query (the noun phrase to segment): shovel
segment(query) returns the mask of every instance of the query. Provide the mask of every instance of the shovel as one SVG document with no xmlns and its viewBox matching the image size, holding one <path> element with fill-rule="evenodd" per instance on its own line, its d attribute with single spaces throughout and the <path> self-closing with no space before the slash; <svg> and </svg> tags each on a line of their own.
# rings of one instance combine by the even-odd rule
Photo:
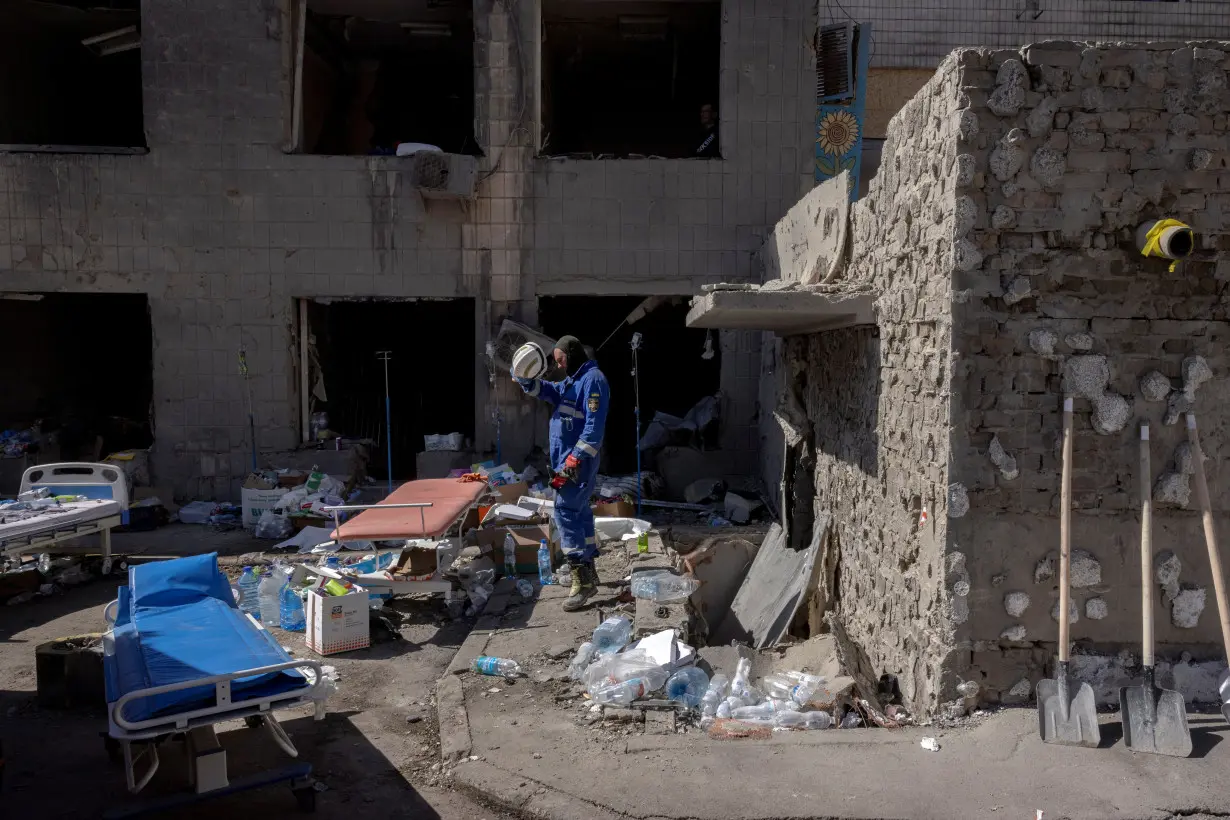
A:
<svg viewBox="0 0 1230 820">
<path fill-rule="evenodd" d="M 1088 683 L 1069 678 L 1069 617 L 1071 478 L 1073 451 L 1072 431 L 1073 399 L 1065 398 L 1063 409 L 1063 449 L 1060 521 L 1060 584 L 1058 658 L 1055 680 L 1045 679 L 1038 682 L 1037 693 L 1040 733 L 1042 741 L 1053 744 L 1097 747 L 1101 740 L 1093 690 Z"/>
<path fill-rule="evenodd" d="M 1140 430 L 1141 514 L 1142 634 L 1143 682 L 1139 685 L 1120 688 L 1121 715 L 1125 744 L 1133 751 L 1187 757 L 1193 750 L 1183 698 L 1177 691 L 1157 688 L 1155 683 L 1154 654 L 1151 519 L 1151 479 L 1149 429 L 1148 424 L 1142 424 Z"/>
<path fill-rule="evenodd" d="M 1195 417 L 1193 413 L 1188 413 L 1186 419 L 1188 438 L 1192 448 L 1192 455 L 1195 466 L 1196 487 L 1198 500 L 1201 506 L 1203 527 L 1218 606 L 1223 642 L 1230 660 L 1230 609 L 1227 605 L 1227 596 L 1216 536 L 1207 481 L 1203 464 L 1204 458 L 1199 442 Z M 1219 687 L 1222 703 L 1221 711 L 1225 718 L 1230 722 L 1230 669 L 1221 676 Z"/>
</svg>

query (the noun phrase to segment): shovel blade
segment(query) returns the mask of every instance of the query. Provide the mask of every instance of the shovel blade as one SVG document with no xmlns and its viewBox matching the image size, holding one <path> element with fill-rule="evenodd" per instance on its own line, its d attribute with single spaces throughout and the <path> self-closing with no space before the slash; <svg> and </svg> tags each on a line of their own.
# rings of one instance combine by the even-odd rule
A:
<svg viewBox="0 0 1230 820">
<path fill-rule="evenodd" d="M 1090 685 L 1069 676 L 1066 687 L 1069 696 L 1067 704 L 1061 698 L 1059 680 L 1045 679 L 1039 681 L 1037 689 L 1040 735 L 1044 742 L 1061 745 L 1096 747 L 1100 744 L 1100 729 L 1098 723 L 1094 693 Z"/>
<path fill-rule="evenodd" d="M 1184 700 L 1176 691 L 1141 685 L 1120 688 L 1121 715 L 1125 743 L 1131 751 L 1186 757 L 1192 753 L 1192 744 Z"/>
</svg>

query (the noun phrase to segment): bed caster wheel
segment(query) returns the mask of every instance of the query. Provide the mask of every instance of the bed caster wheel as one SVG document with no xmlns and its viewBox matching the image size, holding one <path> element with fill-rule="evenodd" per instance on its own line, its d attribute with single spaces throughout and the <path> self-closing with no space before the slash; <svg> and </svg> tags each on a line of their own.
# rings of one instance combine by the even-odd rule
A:
<svg viewBox="0 0 1230 820">
<path fill-rule="evenodd" d="M 264 717 L 260 715 L 251 715 L 244 718 L 247 728 L 256 729 L 262 727 L 265 721 Z"/>
<path fill-rule="evenodd" d="M 101 573 L 104 577 L 110 575 L 112 570 L 112 559 L 108 557 L 102 560 L 101 569 Z"/>
<path fill-rule="evenodd" d="M 310 786 L 293 790 L 299 810 L 305 813 L 314 813 L 316 809 L 316 791 L 314 787 Z"/>
</svg>

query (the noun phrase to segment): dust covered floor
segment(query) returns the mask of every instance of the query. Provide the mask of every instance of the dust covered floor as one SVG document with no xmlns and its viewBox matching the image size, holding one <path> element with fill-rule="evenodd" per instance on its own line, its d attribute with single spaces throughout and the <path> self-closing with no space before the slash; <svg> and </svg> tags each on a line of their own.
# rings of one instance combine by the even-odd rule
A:
<svg viewBox="0 0 1230 820">
<path fill-rule="evenodd" d="M 367 650 L 323 660 L 337 669 L 339 685 L 323 722 L 313 722 L 310 710 L 280 712 L 280 720 L 300 752 L 300 759 L 313 764 L 316 778 L 327 788 L 317 794 L 317 817 L 329 818 L 437 818 L 464 820 L 505 820 L 507 816 L 439 785 L 439 753 L 432 688 L 472 626 L 472 620 L 450 621 L 444 617 L 439 599 L 399 601 L 395 619 L 400 639 L 384 641 Z M 92 818 L 127 801 L 122 765 L 110 763 L 100 735 L 107 728 L 103 710 L 67 712 L 40 709 L 36 704 L 35 646 L 57 638 L 103 630 L 102 607 L 114 598 L 119 581 L 104 580 L 73 588 L 66 593 L 0 609 L 0 733 L 7 763 L 3 785 L 4 817 Z M 288 786 L 278 785 L 210 801 L 174 813 L 183 818 L 234 816 L 276 818 L 301 816 Z M 263 730 L 249 730 L 237 722 L 219 726 L 219 740 L 227 751 L 232 778 L 291 761 Z M 185 768 L 175 744 L 167 744 L 158 775 L 147 789 L 152 795 L 185 787 Z M 303 635 L 277 631 L 279 639 L 298 657 L 313 657 L 305 648 Z"/>
</svg>

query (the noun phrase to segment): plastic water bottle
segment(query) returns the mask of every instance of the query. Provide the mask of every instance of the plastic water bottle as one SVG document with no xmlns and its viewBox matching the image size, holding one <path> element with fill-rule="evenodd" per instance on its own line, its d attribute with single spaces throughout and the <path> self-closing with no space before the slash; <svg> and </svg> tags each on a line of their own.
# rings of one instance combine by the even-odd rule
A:
<svg viewBox="0 0 1230 820">
<path fill-rule="evenodd" d="M 724 674 L 718 673 L 710 679 L 708 688 L 701 700 L 702 714 L 708 717 L 716 716 L 718 707 L 724 699 L 729 685 L 728 679 Z"/>
<path fill-rule="evenodd" d="M 324 562 L 324 567 L 334 570 L 340 570 L 340 560 L 336 554 L 332 554 L 327 556 Z"/>
<path fill-rule="evenodd" d="M 243 595 L 240 605 L 241 610 L 259 620 L 261 615 L 259 597 L 259 589 L 260 583 L 251 566 L 244 566 L 237 585 Z"/>
<path fill-rule="evenodd" d="M 596 654 L 600 656 L 616 653 L 625 646 L 632 637 L 632 621 L 625 616 L 619 615 L 605 619 L 593 632 L 592 639 L 596 649 Z"/>
<path fill-rule="evenodd" d="M 261 576 L 258 586 L 258 602 L 261 622 L 266 625 L 280 625 L 280 597 L 281 587 L 287 583 L 287 578 L 280 565 L 276 564 Z"/>
<path fill-rule="evenodd" d="M 795 680 L 783 675 L 772 675 L 763 679 L 763 687 L 766 693 L 772 698 L 787 700 L 800 705 L 808 703 L 824 680 L 815 676 L 806 676 L 801 680 Z"/>
<path fill-rule="evenodd" d="M 730 693 L 731 695 L 754 703 L 760 701 L 750 683 L 750 661 L 742 657 L 737 663 L 735 674 L 731 682 Z"/>
<path fill-rule="evenodd" d="M 806 719 L 805 724 L 805 728 L 810 729 L 817 729 L 821 730 L 830 728 L 833 724 L 832 716 L 827 711 L 817 710 L 803 713 Z"/>
<path fill-rule="evenodd" d="M 658 603 L 667 603 L 683 601 L 692 595 L 700 585 L 696 579 L 676 575 L 668 571 L 651 571 L 633 574 L 631 585 L 631 592 L 635 597 L 654 601 Z"/>
<path fill-rule="evenodd" d="M 550 551 L 547 539 L 542 539 L 539 546 L 537 558 L 540 584 L 545 586 L 555 584 L 556 582 L 552 569 L 552 564 Z"/>
<path fill-rule="evenodd" d="M 279 594 L 279 620 L 282 630 L 300 632 L 305 631 L 306 625 L 303 601 L 298 592 L 286 579 L 282 585 Z"/>
<path fill-rule="evenodd" d="M 738 719 L 772 719 L 776 710 L 771 702 L 767 701 L 756 705 L 746 706 L 739 707 L 731 710 L 731 717 Z"/>
<path fill-rule="evenodd" d="M 480 656 L 472 663 L 472 670 L 484 675 L 508 677 L 514 677 L 521 675 L 521 669 L 516 661 L 487 656 Z"/>
<path fill-rule="evenodd" d="M 589 694 L 596 703 L 627 706 L 637 699 L 653 691 L 649 681 L 639 676 L 625 681 L 607 684 L 591 689 Z"/>
<path fill-rule="evenodd" d="M 507 533 L 505 537 L 503 545 L 505 573 L 507 577 L 517 577 L 515 550 L 516 552 L 516 543 L 512 533 Z"/>
<path fill-rule="evenodd" d="M 666 693 L 669 700 L 681 703 L 690 708 L 697 708 L 707 693 L 709 682 L 708 676 L 702 669 L 692 666 L 681 669 L 671 676 L 666 683 Z"/>
<path fill-rule="evenodd" d="M 583 673 L 594 658 L 596 647 L 592 641 L 586 641 L 579 648 L 576 654 L 570 663 L 569 674 L 570 679 L 580 681 Z"/>
<path fill-rule="evenodd" d="M 528 600 L 533 597 L 534 591 L 532 584 L 527 580 L 519 577 L 516 582 L 516 588 L 523 599 Z"/>
</svg>

